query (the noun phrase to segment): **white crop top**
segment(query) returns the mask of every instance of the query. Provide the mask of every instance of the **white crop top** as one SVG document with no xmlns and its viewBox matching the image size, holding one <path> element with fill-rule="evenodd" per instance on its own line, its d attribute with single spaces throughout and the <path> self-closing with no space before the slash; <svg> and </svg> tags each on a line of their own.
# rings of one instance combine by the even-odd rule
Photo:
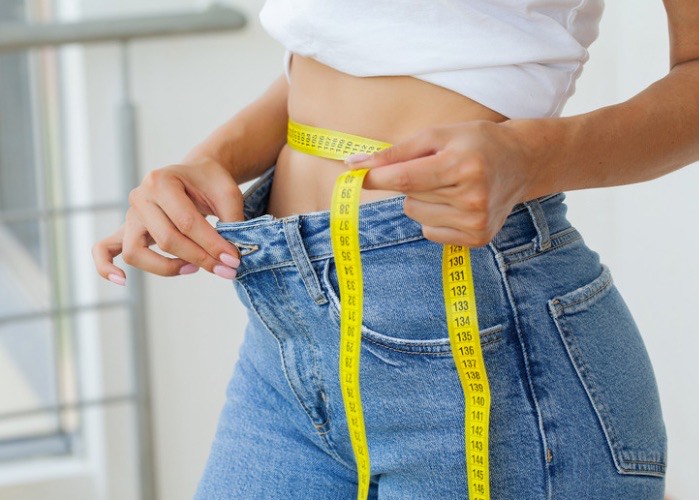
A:
<svg viewBox="0 0 699 500">
<path fill-rule="evenodd" d="M 284 64 L 287 79 L 291 52 L 309 57 L 338 70 L 355 76 L 408 75 L 458 92 L 510 118 L 559 116 L 566 101 L 574 93 L 575 82 L 588 58 L 587 48 L 597 38 L 599 22 L 604 8 L 603 0 L 267 0 L 259 14 L 260 23 L 268 33 L 285 47 Z"/>
</svg>

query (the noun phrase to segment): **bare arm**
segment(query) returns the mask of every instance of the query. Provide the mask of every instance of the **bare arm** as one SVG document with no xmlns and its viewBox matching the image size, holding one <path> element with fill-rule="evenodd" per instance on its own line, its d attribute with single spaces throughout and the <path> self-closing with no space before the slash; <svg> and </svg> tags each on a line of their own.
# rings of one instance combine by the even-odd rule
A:
<svg viewBox="0 0 699 500">
<path fill-rule="evenodd" d="M 370 189 L 396 190 L 405 193 L 404 213 L 422 225 L 424 236 L 436 242 L 478 247 L 487 244 L 501 227 L 515 204 L 555 192 L 635 183 L 659 177 L 699 159 L 699 29 L 699 3 L 695 0 L 664 0 L 668 15 L 671 47 L 671 68 L 668 74 L 628 101 L 576 116 L 563 118 L 515 119 L 504 122 L 473 121 L 426 129 L 398 144 L 373 154 L 371 158 L 353 162 L 351 168 L 368 168 L 363 187 Z"/>
<path fill-rule="evenodd" d="M 530 199 L 553 192 L 628 184 L 654 179 L 678 169 L 699 159 L 699 28 L 699 3 L 694 0 L 664 0 L 668 15 L 671 51 L 671 68 L 669 74 L 626 102 L 572 117 L 529 120 L 514 120 L 508 123 L 528 147 L 531 172 L 541 171 L 526 198 Z"/>
</svg>

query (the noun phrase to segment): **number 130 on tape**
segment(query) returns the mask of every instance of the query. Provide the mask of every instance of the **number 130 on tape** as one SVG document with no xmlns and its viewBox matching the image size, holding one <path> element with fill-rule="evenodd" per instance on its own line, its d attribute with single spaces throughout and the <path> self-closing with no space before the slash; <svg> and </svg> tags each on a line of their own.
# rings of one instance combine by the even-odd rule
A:
<svg viewBox="0 0 699 500">
<path fill-rule="evenodd" d="M 451 348 L 457 372 L 461 382 L 465 400 L 464 425 L 466 472 L 470 500 L 490 500 L 488 440 L 491 396 L 486 370 L 482 354 L 477 316 L 475 295 L 470 258 L 470 251 L 466 246 L 444 245 L 442 264 L 442 278 L 446 316 Z M 350 437 L 357 467 L 358 479 L 357 500 L 367 499 L 370 480 L 370 461 L 360 393 L 359 374 L 363 301 L 363 287 L 358 228 L 359 196 L 366 169 L 346 171 L 338 177 L 333 193 L 330 218 L 332 244 L 340 292 L 341 309 L 340 364 L 340 382 Z"/>
</svg>

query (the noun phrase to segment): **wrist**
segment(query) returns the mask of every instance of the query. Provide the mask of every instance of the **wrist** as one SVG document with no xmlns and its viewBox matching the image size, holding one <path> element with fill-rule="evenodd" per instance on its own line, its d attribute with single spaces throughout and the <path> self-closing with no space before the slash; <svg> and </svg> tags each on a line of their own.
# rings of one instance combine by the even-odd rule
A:
<svg viewBox="0 0 699 500">
<path fill-rule="evenodd" d="M 574 124 L 567 118 L 539 118 L 535 119 L 514 119 L 503 123 L 514 135 L 518 150 L 519 167 L 525 170 L 527 180 L 522 201 L 526 201 L 569 189 L 566 176 L 567 154 Z"/>
</svg>

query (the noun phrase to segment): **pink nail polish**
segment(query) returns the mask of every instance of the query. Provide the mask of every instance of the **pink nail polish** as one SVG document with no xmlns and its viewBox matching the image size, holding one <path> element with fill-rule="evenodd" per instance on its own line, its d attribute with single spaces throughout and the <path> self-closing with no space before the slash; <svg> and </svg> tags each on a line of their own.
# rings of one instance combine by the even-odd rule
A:
<svg viewBox="0 0 699 500">
<path fill-rule="evenodd" d="M 198 271 L 199 267 L 193 264 L 189 263 L 187 263 L 180 268 L 179 273 L 181 275 L 191 274 L 194 273 Z"/>
<path fill-rule="evenodd" d="M 372 155 L 365 153 L 356 153 L 346 157 L 344 161 L 346 164 L 350 164 L 368 160 Z"/>
<path fill-rule="evenodd" d="M 125 278 L 117 274 L 112 273 L 108 275 L 108 279 L 112 282 L 119 285 L 124 286 L 126 281 Z"/>
<path fill-rule="evenodd" d="M 237 268 L 240 264 L 240 259 L 226 253 L 221 253 L 219 257 L 222 263 L 232 268 Z"/>
<path fill-rule="evenodd" d="M 235 278 L 237 274 L 237 270 L 221 265 L 216 265 L 213 269 L 214 274 L 225 279 L 229 279 L 230 280 Z"/>
</svg>

